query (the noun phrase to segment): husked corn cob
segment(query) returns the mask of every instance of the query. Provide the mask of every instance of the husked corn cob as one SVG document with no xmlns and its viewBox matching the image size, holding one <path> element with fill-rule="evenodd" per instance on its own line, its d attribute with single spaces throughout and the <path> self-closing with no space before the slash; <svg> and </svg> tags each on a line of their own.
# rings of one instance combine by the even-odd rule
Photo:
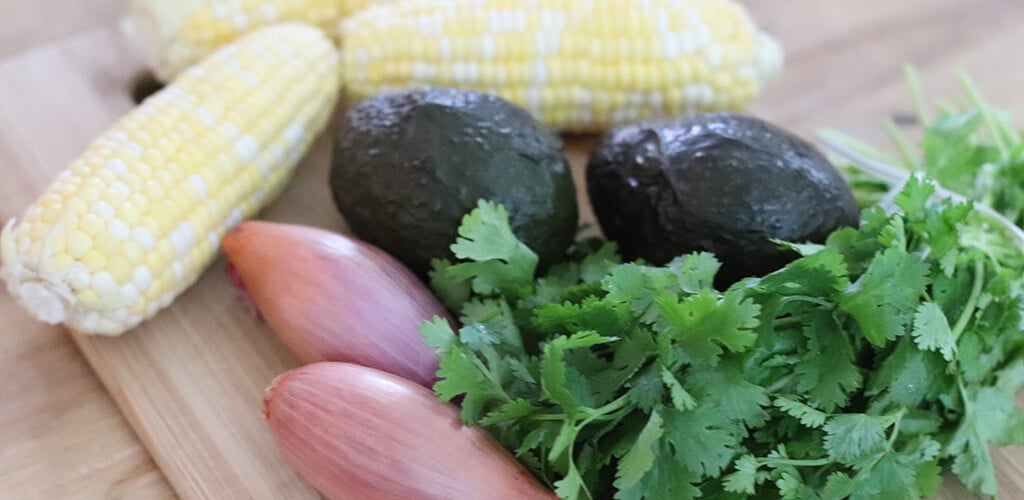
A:
<svg viewBox="0 0 1024 500">
<path fill-rule="evenodd" d="M 464 88 L 498 95 L 529 110 L 543 123 L 561 129 L 594 130 L 647 118 L 715 110 L 740 110 L 749 104 L 765 82 L 780 70 L 783 56 L 777 42 L 757 29 L 744 7 L 733 0 L 444 0 L 406 0 L 360 11 L 340 23 L 343 74 L 348 93 L 355 99 L 402 88 L 431 86 Z"/>
<path fill-rule="evenodd" d="M 303 153 L 327 121 L 339 92 L 339 56 L 333 43 L 317 28 L 293 23 L 261 29 L 220 50 L 186 72 L 127 115 L 87 147 L 86 152 L 63 171 L 21 219 L 9 221 L 0 235 L 1 272 L 11 294 L 39 319 L 54 324 L 62 322 L 83 333 L 117 335 L 155 314 L 193 283 L 217 253 L 224 231 L 251 215 L 281 191 Z"/>
<path fill-rule="evenodd" d="M 388 0 L 133 0 L 131 6 L 132 18 L 150 66 L 161 80 L 167 81 L 184 69 L 220 47 L 255 29 L 280 22 L 295 21 L 316 25 L 333 34 L 338 20 L 374 3 L 380 3 Z"/>
</svg>

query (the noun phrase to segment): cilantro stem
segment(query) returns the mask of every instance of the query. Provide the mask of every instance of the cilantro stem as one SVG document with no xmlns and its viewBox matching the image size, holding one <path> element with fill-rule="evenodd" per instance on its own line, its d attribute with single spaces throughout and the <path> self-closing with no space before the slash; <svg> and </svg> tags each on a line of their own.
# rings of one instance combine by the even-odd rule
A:
<svg viewBox="0 0 1024 500">
<path fill-rule="evenodd" d="M 957 382 L 960 395 L 963 401 L 963 414 L 965 415 L 971 411 L 972 411 L 971 404 L 966 389 L 964 385 L 963 380 L 958 380 Z"/>
<path fill-rule="evenodd" d="M 953 115 L 957 113 L 956 109 L 950 102 L 947 101 L 943 102 L 939 102 L 937 105 L 938 109 L 943 113 L 947 115 Z"/>
<path fill-rule="evenodd" d="M 529 416 L 530 420 L 549 421 L 560 421 L 565 419 L 565 414 L 534 414 Z"/>
<path fill-rule="evenodd" d="M 894 451 L 893 447 L 900 431 L 901 422 L 907 411 L 907 407 L 902 407 L 899 411 L 891 417 L 894 417 L 893 427 L 886 444 L 886 451 L 876 455 L 869 465 L 861 468 L 854 477 L 854 481 L 858 480 L 868 471 L 872 469 L 888 454 Z"/>
<path fill-rule="evenodd" d="M 584 411 L 588 416 L 584 422 L 589 423 L 590 421 L 598 419 L 602 417 L 607 417 L 617 411 L 627 406 L 630 402 L 628 394 L 624 394 L 618 398 L 596 409 L 584 409 Z"/>
<path fill-rule="evenodd" d="M 871 146 L 852 137 L 837 131 L 828 129 L 819 131 L 818 136 L 827 143 L 835 144 L 859 154 L 887 164 L 898 164 L 899 161 L 887 154 Z M 884 178 L 886 182 L 891 183 L 892 179 Z"/>
<path fill-rule="evenodd" d="M 774 319 L 772 325 L 776 329 L 789 326 L 801 324 L 804 322 L 806 315 L 797 315 Z"/>
<path fill-rule="evenodd" d="M 579 484 L 588 499 L 593 500 L 593 496 L 583 479 L 576 465 L 574 460 L 576 436 L 573 439 L 569 441 L 567 453 L 568 453 L 568 472 L 566 477 L 570 477 L 574 476 L 579 479 Z M 574 433 L 578 436 L 579 431 L 590 422 L 586 420 L 574 427 Z"/>
<path fill-rule="evenodd" d="M 808 296 L 802 295 L 792 295 L 784 297 L 781 301 L 783 304 L 794 301 L 799 301 L 811 303 L 830 309 L 834 307 L 834 304 L 826 300 L 815 297 Z"/>
<path fill-rule="evenodd" d="M 895 421 L 893 425 L 893 429 L 887 442 L 887 448 L 889 451 L 893 451 L 893 447 L 896 440 L 899 434 L 901 423 L 903 417 L 906 413 L 907 409 L 904 407 L 899 410 L 895 416 Z"/>
<path fill-rule="evenodd" d="M 767 388 L 766 389 L 766 394 L 773 394 L 780 391 L 785 387 L 790 384 L 797 374 L 791 373 L 776 381 L 776 382 Z"/>
<path fill-rule="evenodd" d="M 481 360 L 478 356 L 471 356 L 471 361 L 477 368 L 490 382 L 500 395 L 504 398 L 504 402 L 511 401 L 512 398 L 507 394 L 500 380 L 498 380 L 492 370 L 489 369 Z M 491 364 L 497 366 L 494 362 Z"/>
<path fill-rule="evenodd" d="M 931 121 L 925 101 L 922 88 L 918 74 L 914 67 L 909 65 L 904 68 L 905 77 L 913 101 L 919 124 L 922 128 L 926 127 Z"/>
<path fill-rule="evenodd" d="M 905 137 L 900 131 L 891 119 L 887 119 L 884 123 L 885 130 L 890 139 L 897 147 L 903 160 L 905 167 L 909 170 L 916 170 L 917 167 L 912 148 Z"/>
<path fill-rule="evenodd" d="M 776 465 L 797 466 L 810 467 L 818 467 L 831 464 L 834 461 L 828 458 L 816 459 L 791 459 L 769 458 L 762 458 L 757 460 L 763 465 L 773 466 Z"/>
<path fill-rule="evenodd" d="M 958 340 L 960 335 L 963 333 L 974 312 L 982 290 L 982 283 L 985 272 L 983 261 L 979 260 L 975 262 L 975 269 L 973 283 L 971 293 L 952 330 L 954 340 Z"/>
<path fill-rule="evenodd" d="M 979 91 L 971 78 L 963 70 L 959 74 L 960 81 L 964 89 L 980 112 L 989 130 L 995 144 L 1004 158 L 1007 158 L 1010 154 L 1010 149 L 1007 143 L 1004 134 L 1004 128 L 1000 126 L 999 121 L 992 110 L 981 96 Z"/>
</svg>

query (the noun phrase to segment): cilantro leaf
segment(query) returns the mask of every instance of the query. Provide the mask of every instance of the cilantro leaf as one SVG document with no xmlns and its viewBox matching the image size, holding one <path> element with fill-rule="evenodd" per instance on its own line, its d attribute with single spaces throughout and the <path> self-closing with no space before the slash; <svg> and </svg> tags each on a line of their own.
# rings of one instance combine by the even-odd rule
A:
<svg viewBox="0 0 1024 500">
<path fill-rule="evenodd" d="M 570 333 L 581 330 L 591 330 L 596 331 L 603 335 L 613 336 L 630 326 L 630 318 L 622 305 L 596 297 L 589 297 L 578 303 L 566 302 L 539 306 L 534 311 L 534 324 L 545 331 Z"/>
<path fill-rule="evenodd" d="M 678 257 L 666 266 L 678 273 L 680 288 L 687 293 L 694 294 L 704 291 L 713 289 L 714 278 L 721 266 L 720 262 L 713 254 L 706 252 L 700 252 Z"/>
<path fill-rule="evenodd" d="M 851 499 L 864 500 L 883 498 L 887 500 L 918 500 L 921 496 L 916 487 L 916 472 L 911 463 L 905 456 L 889 453 L 882 453 L 874 462 L 871 467 L 863 470 L 857 477 Z"/>
<path fill-rule="evenodd" d="M 490 404 L 505 398 L 504 391 L 489 378 L 488 373 L 478 362 L 474 354 L 468 352 L 463 348 L 449 350 L 440 360 L 440 368 L 437 374 L 440 380 L 434 384 L 434 390 L 442 401 L 450 401 L 463 394 L 461 416 L 465 423 L 475 423 Z"/>
<path fill-rule="evenodd" d="M 900 217 L 893 217 L 888 225 L 884 228 L 879 236 L 879 242 L 886 247 L 897 249 L 906 253 L 908 246 L 907 232 L 904 223 L 904 219 Z"/>
<path fill-rule="evenodd" d="M 427 345 L 436 349 L 440 357 L 438 379 L 433 388 L 441 400 L 450 401 L 463 394 L 461 418 L 467 423 L 475 423 L 486 409 L 496 402 L 508 398 L 500 384 L 506 365 L 489 366 L 482 363 L 471 346 L 479 348 L 489 347 L 489 335 L 472 327 L 464 327 L 457 335 L 445 319 L 437 317 L 421 325 L 421 333 Z M 494 350 L 488 350 L 487 354 L 494 358 Z M 469 340 L 469 344 L 463 342 Z"/>
<path fill-rule="evenodd" d="M 661 367 L 661 377 L 663 382 L 670 392 L 671 401 L 674 408 L 680 411 L 689 411 L 697 408 L 697 402 L 694 398 L 683 386 L 673 374 L 666 367 Z"/>
<path fill-rule="evenodd" d="M 448 259 L 433 259 L 431 262 L 431 269 L 428 273 L 431 287 L 436 295 L 447 308 L 457 311 L 463 303 L 469 300 L 472 291 L 470 284 L 462 280 L 450 276 L 447 269 L 453 265 Z"/>
<path fill-rule="evenodd" d="M 541 409 L 533 405 L 530 401 L 520 398 L 509 401 L 496 410 L 489 413 L 477 422 L 480 425 L 489 426 L 519 419 L 533 414 Z"/>
<path fill-rule="evenodd" d="M 627 489 L 638 483 L 652 467 L 656 458 L 652 447 L 661 437 L 664 433 L 663 420 L 658 411 L 654 411 L 650 415 L 647 423 L 633 445 L 620 461 L 616 473 L 615 487 L 622 489 Z"/>
<path fill-rule="evenodd" d="M 426 345 L 437 350 L 439 356 L 445 356 L 453 347 L 457 347 L 457 337 L 447 320 L 438 316 L 434 316 L 432 320 L 424 322 L 420 327 L 420 333 L 423 338 Z"/>
<path fill-rule="evenodd" d="M 808 487 L 798 475 L 787 471 L 781 473 L 775 484 L 779 491 L 779 495 L 782 500 L 813 500 L 817 498 L 815 492 Z"/>
<path fill-rule="evenodd" d="M 751 495 L 755 493 L 757 485 L 764 481 L 767 477 L 767 474 L 760 470 L 760 462 L 752 455 L 747 454 L 741 457 L 734 462 L 735 471 L 727 476 L 724 482 L 726 491 Z"/>
<path fill-rule="evenodd" d="M 905 327 L 912 322 L 911 315 L 918 305 L 928 283 L 928 266 L 917 257 L 894 249 L 887 249 L 871 262 L 866 273 L 848 287 L 840 304 L 843 309 L 856 319 L 866 339 L 876 346 L 884 346 L 885 343 L 905 334 Z"/>
<path fill-rule="evenodd" d="M 953 462 L 952 471 L 970 488 L 991 495 L 996 495 L 997 485 L 994 466 L 988 449 L 989 443 L 1001 445 L 1014 441 L 1024 422 L 1020 409 L 1016 408 L 1013 396 L 994 387 L 968 387 L 963 390 L 965 414 L 959 427 L 947 446 L 946 453 L 957 458 Z"/>
<path fill-rule="evenodd" d="M 603 242 L 598 250 L 586 256 L 580 263 L 580 280 L 584 283 L 600 282 L 608 273 L 616 267 L 621 264 L 621 259 L 618 254 L 618 245 L 614 242 Z"/>
<path fill-rule="evenodd" d="M 465 327 L 474 329 L 476 336 L 474 342 L 478 341 L 488 345 L 501 344 L 503 350 L 512 353 L 520 353 L 524 349 L 521 334 L 515 322 L 512 311 L 505 299 L 493 299 L 487 298 L 468 301 L 462 305 L 460 318 Z M 463 339 L 465 343 L 470 344 L 469 340 Z"/>
<path fill-rule="evenodd" d="M 802 425 L 811 428 L 819 428 L 823 426 L 828 415 L 821 411 L 789 398 L 783 397 L 777 397 L 774 402 L 775 405 L 787 414 L 799 420 Z"/>
<path fill-rule="evenodd" d="M 476 208 L 464 217 L 459 229 L 459 239 L 450 247 L 453 253 L 458 259 L 470 261 L 450 266 L 446 271 L 450 278 L 471 283 L 473 291 L 479 294 L 487 295 L 500 291 L 512 292 L 532 286 L 534 275 L 538 260 L 537 255 L 527 246 L 519 241 L 512 232 L 507 211 L 501 205 L 481 199 Z"/>
<path fill-rule="evenodd" d="M 794 370 L 798 390 L 809 395 L 808 400 L 828 413 L 847 402 L 848 398 L 847 394 L 859 388 L 862 382 L 862 377 L 859 370 L 853 363 L 854 351 L 847 337 L 837 333 L 839 326 L 828 312 L 817 312 L 808 316 L 804 334 L 808 341 L 806 354 L 802 355 Z"/>
<path fill-rule="evenodd" d="M 607 300 L 615 303 L 626 304 L 633 313 L 641 322 L 652 323 L 658 315 L 655 299 L 661 295 L 670 294 L 674 295 L 677 291 L 678 279 L 676 274 L 666 270 L 658 270 L 634 264 L 627 264 L 615 268 L 602 282 L 602 287 L 607 293 Z"/>
<path fill-rule="evenodd" d="M 918 307 L 914 320 L 912 334 L 915 342 L 921 350 L 938 351 L 946 361 L 953 361 L 956 348 L 956 341 L 945 315 L 939 305 L 933 302 L 925 302 Z"/>
<path fill-rule="evenodd" d="M 618 490 L 613 497 L 617 500 L 653 500 L 668 499 L 688 500 L 700 497 L 702 493 L 694 484 L 700 480 L 699 475 L 678 467 L 671 454 L 671 450 L 659 441 L 655 446 L 655 457 L 652 467 L 644 474 L 643 478 L 631 487 Z"/>
<path fill-rule="evenodd" d="M 848 475 L 842 472 L 834 472 L 828 476 L 825 486 L 821 492 L 821 496 L 826 499 L 833 499 L 846 498 L 852 494 L 855 486 L 853 479 Z"/>
<path fill-rule="evenodd" d="M 805 296 L 820 297 L 827 300 L 837 296 L 839 292 L 849 286 L 846 265 L 842 255 L 833 249 L 826 248 L 810 256 L 802 258 L 792 262 L 782 269 L 766 276 L 759 283 L 758 287 L 772 293 L 787 296 Z"/>
<path fill-rule="evenodd" d="M 916 480 L 916 487 L 919 492 L 921 497 L 928 498 L 937 494 L 942 485 L 943 480 L 942 473 L 942 469 L 935 460 L 926 460 L 918 463 L 914 468 L 914 476 Z"/>
<path fill-rule="evenodd" d="M 718 477 L 731 460 L 739 443 L 736 435 L 728 429 L 732 426 L 722 419 L 722 415 L 714 408 L 707 406 L 702 406 L 690 411 L 683 412 L 666 408 L 664 418 L 664 440 L 671 444 L 676 461 L 686 470 L 702 476 Z"/>
<path fill-rule="evenodd" d="M 894 200 L 897 206 L 901 208 L 903 213 L 914 219 L 920 219 L 926 216 L 929 201 L 936 192 L 936 186 L 933 182 L 926 180 L 922 175 L 912 175 L 908 179 L 902 189 L 897 195 Z"/>
<path fill-rule="evenodd" d="M 637 408 L 646 412 L 650 412 L 656 407 L 662 404 L 664 397 L 664 393 L 665 385 L 655 366 L 650 366 L 639 373 L 631 380 L 627 394 L 630 400 Z"/>
<path fill-rule="evenodd" d="M 1016 359 L 998 372 L 996 386 L 1000 390 L 1011 394 L 1024 385 L 1024 355 Z"/>
<path fill-rule="evenodd" d="M 926 410 L 918 409 L 911 409 L 906 412 L 901 420 L 901 425 L 900 430 L 902 435 L 919 435 L 935 433 L 943 423 L 943 419 L 939 416 Z"/>
<path fill-rule="evenodd" d="M 867 456 L 881 451 L 884 446 L 885 431 L 891 420 L 883 417 L 860 414 L 843 414 L 832 416 L 823 427 L 827 434 L 824 441 L 825 448 L 832 459 L 845 464 L 851 464 Z"/>
<path fill-rule="evenodd" d="M 717 409 L 720 415 L 730 421 L 743 423 L 750 426 L 758 426 L 764 423 L 767 417 L 764 407 L 770 405 L 770 400 L 764 387 L 751 383 L 745 379 L 740 359 L 729 358 L 716 367 L 707 366 L 693 367 L 685 383 L 693 388 L 692 393 L 696 394 L 698 402 L 704 405 L 710 405 Z"/>
<path fill-rule="evenodd" d="M 853 276 L 857 276 L 863 273 L 876 256 L 884 247 L 879 241 L 880 232 L 890 223 L 890 216 L 880 207 L 874 207 L 863 211 L 861 215 L 862 221 L 860 228 L 842 228 L 830 234 L 826 241 L 826 247 L 832 249 L 842 255 L 849 273 Z"/>
<path fill-rule="evenodd" d="M 575 388 L 580 388 L 581 384 L 572 384 L 573 380 L 584 384 L 585 381 L 565 364 L 565 352 L 572 349 L 589 347 L 614 341 L 612 338 L 603 337 L 592 331 L 582 331 L 567 337 L 563 336 L 557 337 L 544 346 L 544 353 L 540 363 L 542 388 L 546 397 L 560 405 L 570 417 L 574 415 L 582 405 L 587 404 L 592 397 L 570 389 Z"/>
<path fill-rule="evenodd" d="M 680 302 L 675 297 L 663 295 L 655 299 L 659 314 L 654 328 L 661 334 L 672 338 L 682 350 L 687 361 L 696 364 L 716 364 L 723 351 L 720 345 L 733 352 L 741 352 L 752 346 L 757 338 L 753 330 L 759 325 L 758 314 L 761 307 L 739 293 L 728 293 L 720 300 L 713 292 L 703 291 Z"/>
<path fill-rule="evenodd" d="M 564 499 L 575 500 L 580 498 L 581 492 L 586 490 L 585 482 L 577 470 L 572 469 L 562 478 L 555 482 L 554 489 L 556 495 Z"/>
<path fill-rule="evenodd" d="M 974 208 L 970 202 L 964 203 L 954 203 L 946 200 L 937 211 L 925 219 L 924 227 L 919 230 L 927 243 L 935 259 L 939 260 L 944 266 L 949 266 L 950 262 L 945 262 L 945 256 L 951 255 L 955 258 L 957 252 L 952 252 L 960 242 L 961 235 L 959 229 Z"/>
<path fill-rule="evenodd" d="M 895 349 L 885 360 L 873 375 L 868 385 L 868 394 L 876 394 L 884 390 L 888 391 L 892 401 L 903 406 L 916 407 L 926 399 L 934 399 L 944 387 L 946 380 L 946 365 L 937 354 L 917 349 L 908 339 L 904 338 L 897 345 Z"/>
</svg>

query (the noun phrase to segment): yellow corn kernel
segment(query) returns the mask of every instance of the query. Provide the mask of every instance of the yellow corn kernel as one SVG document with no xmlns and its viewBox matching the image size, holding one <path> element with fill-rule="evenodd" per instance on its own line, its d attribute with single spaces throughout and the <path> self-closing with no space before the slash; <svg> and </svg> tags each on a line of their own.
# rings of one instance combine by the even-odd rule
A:
<svg viewBox="0 0 1024 500">
<path fill-rule="evenodd" d="M 532 112 L 541 122 L 559 129 L 599 130 L 636 120 L 747 106 L 765 83 L 781 70 L 782 56 L 778 42 L 757 29 L 745 8 L 735 0 L 648 0 L 640 3 L 617 0 L 535 0 L 531 2 L 496 0 L 405 0 L 358 12 L 340 22 L 339 37 L 343 41 L 342 66 L 347 91 L 353 98 L 365 98 L 393 89 L 447 86 L 494 93 Z"/>
<path fill-rule="evenodd" d="M 65 324 L 84 333 L 118 335 L 159 311 L 192 284 L 215 256 L 221 236 L 232 226 L 253 214 L 284 187 L 301 155 L 326 124 L 340 91 L 340 57 L 334 44 L 317 28 L 296 23 L 287 23 L 257 30 L 203 60 L 123 118 L 94 142 L 72 166 L 75 174 L 61 173 L 21 220 L 11 220 L 0 235 L 0 272 L 11 294 L 41 321 Z M 226 114 L 211 115 L 209 124 L 192 123 L 195 140 L 163 132 L 184 123 L 162 118 L 192 112 L 196 109 L 233 110 L 231 127 L 234 138 L 217 132 L 225 127 Z M 234 83 L 244 79 L 239 68 L 259 77 L 258 90 L 231 92 Z M 280 141 L 287 141 L 289 154 L 276 154 Z M 259 71 L 245 67 L 240 61 L 259 61 Z M 238 137 L 247 138 L 240 149 Z"/>
<path fill-rule="evenodd" d="M 150 67 L 160 79 L 167 81 L 212 52 L 254 30 L 269 25 L 285 22 L 300 22 L 313 25 L 332 33 L 339 19 L 377 3 L 385 3 L 389 0 L 133 0 L 131 6 L 132 29 Z M 254 54 L 253 61 L 259 61 L 259 54 Z"/>
</svg>

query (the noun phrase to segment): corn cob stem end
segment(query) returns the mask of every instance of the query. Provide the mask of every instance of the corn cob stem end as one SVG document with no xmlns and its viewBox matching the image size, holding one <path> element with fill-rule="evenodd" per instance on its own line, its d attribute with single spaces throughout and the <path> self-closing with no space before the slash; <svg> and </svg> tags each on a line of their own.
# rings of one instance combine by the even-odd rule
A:
<svg viewBox="0 0 1024 500">
<path fill-rule="evenodd" d="M 12 234 L 16 221 L 12 219 L 6 224 L 0 237 L 0 248 L 3 264 L 0 268 L 0 276 L 6 281 L 9 292 L 31 315 L 40 321 L 53 325 L 61 323 L 68 319 L 74 300 L 72 293 L 64 284 L 47 279 L 28 269 L 22 264 L 20 256 L 15 252 Z"/>
<path fill-rule="evenodd" d="M 27 310 L 38 320 L 53 325 L 64 322 L 68 316 L 68 306 L 66 298 L 60 296 L 57 289 L 44 281 L 30 281 L 19 283 L 11 283 L 12 293 Z"/>
</svg>

